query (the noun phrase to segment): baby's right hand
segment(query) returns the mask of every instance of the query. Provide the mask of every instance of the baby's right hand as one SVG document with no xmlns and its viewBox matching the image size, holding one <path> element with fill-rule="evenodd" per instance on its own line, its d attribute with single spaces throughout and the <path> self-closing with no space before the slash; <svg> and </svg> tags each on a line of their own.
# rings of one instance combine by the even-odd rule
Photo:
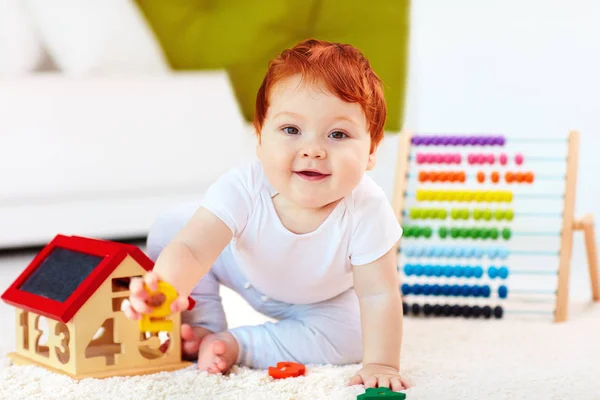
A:
<svg viewBox="0 0 600 400">
<path fill-rule="evenodd" d="M 128 301 L 124 301 L 122 305 L 122 310 L 128 319 L 140 320 L 143 314 L 149 314 L 152 312 L 152 308 L 147 302 L 150 296 L 143 285 L 145 285 L 152 291 L 156 291 L 158 287 L 159 278 L 157 274 L 153 272 L 149 272 L 142 278 L 132 278 L 129 286 L 130 294 Z"/>
</svg>

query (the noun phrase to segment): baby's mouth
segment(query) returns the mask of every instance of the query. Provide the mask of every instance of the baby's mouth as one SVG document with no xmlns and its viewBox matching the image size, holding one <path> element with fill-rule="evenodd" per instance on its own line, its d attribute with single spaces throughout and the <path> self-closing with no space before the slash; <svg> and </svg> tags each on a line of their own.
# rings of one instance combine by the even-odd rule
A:
<svg viewBox="0 0 600 400">
<path fill-rule="evenodd" d="M 296 171 L 295 173 L 302 178 L 306 180 L 314 181 L 323 179 L 331 175 L 327 174 L 324 174 L 317 171 L 305 170 L 301 170 L 303 171 Z"/>
</svg>

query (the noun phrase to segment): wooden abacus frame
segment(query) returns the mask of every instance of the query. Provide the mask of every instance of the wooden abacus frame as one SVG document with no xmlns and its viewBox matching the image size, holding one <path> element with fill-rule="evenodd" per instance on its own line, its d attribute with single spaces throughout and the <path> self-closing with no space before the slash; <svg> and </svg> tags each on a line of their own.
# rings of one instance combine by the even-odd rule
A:
<svg viewBox="0 0 600 400">
<path fill-rule="evenodd" d="M 592 297 L 592 301 L 600 301 L 600 286 L 597 248 L 595 238 L 593 214 L 586 214 L 582 219 L 576 219 L 574 215 L 579 148 L 580 144 L 580 135 L 578 131 L 573 130 L 569 132 L 565 182 L 565 189 L 562 218 L 561 239 L 559 254 L 559 262 L 558 277 L 554 317 L 554 322 L 563 322 L 567 320 L 569 297 L 569 284 L 571 260 L 573 241 L 573 231 L 583 230 L 589 271 Z M 412 132 L 408 130 L 403 130 L 398 140 L 398 147 L 392 206 L 401 225 L 405 200 L 405 193 L 407 188 L 411 149 L 412 145 Z"/>
</svg>

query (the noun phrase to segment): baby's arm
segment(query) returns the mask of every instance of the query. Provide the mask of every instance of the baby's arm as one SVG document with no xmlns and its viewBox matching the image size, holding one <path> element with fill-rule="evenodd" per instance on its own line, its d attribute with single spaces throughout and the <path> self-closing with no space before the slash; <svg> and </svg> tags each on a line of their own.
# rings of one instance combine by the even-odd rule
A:
<svg viewBox="0 0 600 400">
<path fill-rule="evenodd" d="M 354 285 L 360 304 L 363 341 L 363 368 L 351 379 L 350 384 L 363 384 L 367 387 L 389 387 L 396 391 L 408 387 L 408 383 L 405 379 L 400 377 L 400 357 L 402 338 L 403 313 L 396 262 L 397 256 L 395 246 L 386 254 L 370 264 L 353 266 Z"/>
<path fill-rule="evenodd" d="M 159 279 L 172 285 L 179 294 L 179 298 L 172 305 L 172 311 L 177 312 L 186 309 L 188 303 L 187 299 L 196 284 L 210 269 L 227 244 L 231 241 L 233 234 L 231 230 L 225 223 L 206 208 L 200 207 L 186 225 L 163 250 L 157 260 L 152 272 L 147 274 L 143 279 L 132 280 L 130 287 L 131 294 L 129 305 L 122 309 L 128 317 L 134 319 L 139 319 L 142 313 L 148 313 L 152 310 L 146 303 L 147 295 L 143 287 L 144 283 L 152 290 L 156 290 L 156 284 Z"/>
</svg>

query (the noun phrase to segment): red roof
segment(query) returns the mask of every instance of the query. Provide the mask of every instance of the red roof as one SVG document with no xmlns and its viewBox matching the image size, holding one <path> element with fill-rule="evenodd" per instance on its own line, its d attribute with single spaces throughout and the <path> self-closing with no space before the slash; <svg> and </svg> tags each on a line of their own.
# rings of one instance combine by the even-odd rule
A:
<svg viewBox="0 0 600 400">
<path fill-rule="evenodd" d="M 73 236 L 67 236 L 59 234 L 46 246 L 39 252 L 29 265 L 5 292 L 2 296 L 2 300 L 11 305 L 66 323 L 71 319 L 127 256 L 131 256 L 137 263 L 147 271 L 151 271 L 155 264 L 137 246 L 104 240 Z M 59 260 L 66 254 L 75 255 L 87 263 L 86 270 L 77 275 L 77 268 L 71 268 L 73 263 L 65 266 L 65 259 Z M 33 293 L 45 284 L 46 286 L 44 295 Z M 48 267 L 51 253 L 56 260 L 54 266 Z M 66 273 L 66 281 L 62 281 L 63 276 L 57 278 L 57 273 Z M 189 309 L 193 308 L 194 302 L 190 297 L 190 304 Z M 43 273 L 49 273 L 44 278 Z M 49 281 L 53 283 L 48 286 Z"/>
</svg>

